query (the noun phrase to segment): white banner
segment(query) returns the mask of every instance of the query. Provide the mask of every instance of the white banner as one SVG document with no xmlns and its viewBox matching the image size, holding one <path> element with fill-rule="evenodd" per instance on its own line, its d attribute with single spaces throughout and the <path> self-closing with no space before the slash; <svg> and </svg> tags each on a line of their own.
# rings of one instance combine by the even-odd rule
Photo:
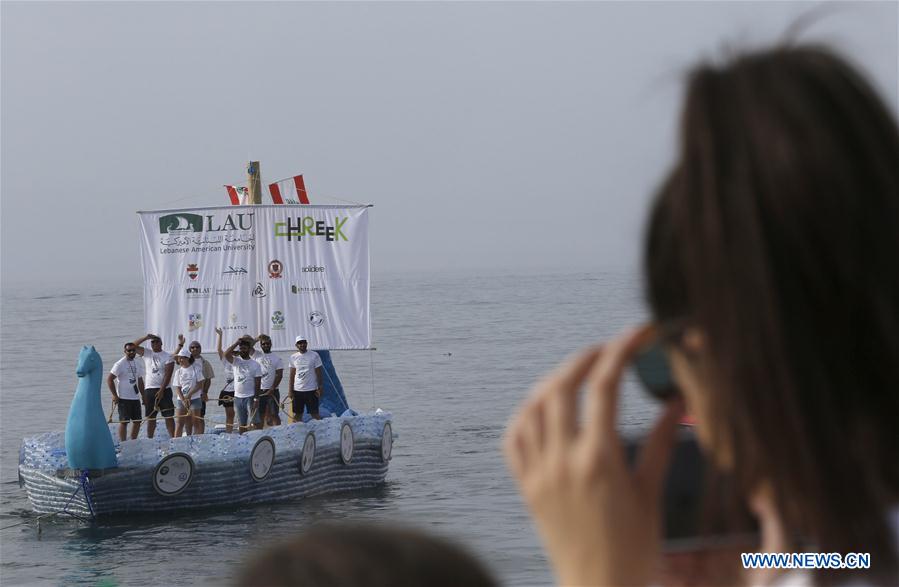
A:
<svg viewBox="0 0 899 587">
<path fill-rule="evenodd" d="M 215 352 L 215 327 L 223 328 L 223 346 L 230 345 L 239 335 L 267 333 L 273 338 L 273 350 L 295 350 L 294 337 L 304 335 L 312 349 L 359 349 L 371 347 L 368 221 L 367 206 L 281 205 L 256 205 L 139 212 L 144 290 L 145 325 L 148 331 L 162 336 L 166 350 L 173 348 L 178 334 L 201 342 L 204 352 Z"/>
</svg>

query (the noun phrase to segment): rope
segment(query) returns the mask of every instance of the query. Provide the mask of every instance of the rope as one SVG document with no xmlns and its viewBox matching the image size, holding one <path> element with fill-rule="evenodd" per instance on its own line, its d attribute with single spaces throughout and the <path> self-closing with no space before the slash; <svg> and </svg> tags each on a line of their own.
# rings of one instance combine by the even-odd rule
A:
<svg viewBox="0 0 899 587">
<path fill-rule="evenodd" d="M 91 490 L 91 485 L 89 477 L 87 471 L 82 471 L 81 480 L 81 487 L 84 493 L 86 503 L 90 512 L 92 517 L 96 516 L 95 515 L 94 510 L 92 503 Z"/>
</svg>

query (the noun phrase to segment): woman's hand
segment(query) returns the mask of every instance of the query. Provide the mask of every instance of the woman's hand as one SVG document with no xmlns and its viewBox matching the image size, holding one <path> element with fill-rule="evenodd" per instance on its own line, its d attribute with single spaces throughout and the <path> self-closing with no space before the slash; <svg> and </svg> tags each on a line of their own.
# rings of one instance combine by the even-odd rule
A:
<svg viewBox="0 0 899 587">
<path fill-rule="evenodd" d="M 506 458 L 533 516 L 561 585 L 648 585 L 654 577 L 660 551 L 660 496 L 678 420 L 684 410 L 680 400 L 671 403 L 647 439 L 635 468 L 630 468 L 616 429 L 619 384 L 624 370 L 637 350 L 654 336 L 648 327 L 623 335 L 606 345 L 585 350 L 536 385 L 530 398 L 509 425 L 505 439 Z M 586 388 L 583 425 L 578 422 L 578 392 L 583 384 Z"/>
</svg>

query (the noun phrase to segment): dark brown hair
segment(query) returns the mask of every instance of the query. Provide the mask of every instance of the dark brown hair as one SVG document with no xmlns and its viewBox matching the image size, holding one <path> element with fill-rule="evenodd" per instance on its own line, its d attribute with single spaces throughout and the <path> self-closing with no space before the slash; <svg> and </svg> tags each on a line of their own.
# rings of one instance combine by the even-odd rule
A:
<svg viewBox="0 0 899 587">
<path fill-rule="evenodd" d="M 239 587 L 283 587 L 296 586 L 333 587 L 355 587 L 361 585 L 372 587 L 392 587 L 410 585 L 437 587 L 496 587 L 496 581 L 477 560 L 453 543 L 416 530 L 370 525 L 332 523 L 313 527 L 291 541 L 272 547 L 245 564 L 237 582 Z"/>
<path fill-rule="evenodd" d="M 722 65 L 700 64 L 689 75 L 681 128 L 680 157 L 658 194 L 650 217 L 645 260 L 649 301 L 656 320 L 687 319 L 704 333 L 711 372 L 710 408 L 713 442 L 732 451 L 737 476 L 745 493 L 764 480 L 772 483 L 778 510 L 797 544 L 821 552 L 870 552 L 872 569 L 867 576 L 891 583 L 899 579 L 896 544 L 887 517 L 899 500 L 899 151 L 896 121 L 863 75 L 829 49 L 816 46 L 792 46 L 741 55 Z M 827 583 L 841 580 L 840 572 L 820 572 L 815 579 Z"/>
</svg>

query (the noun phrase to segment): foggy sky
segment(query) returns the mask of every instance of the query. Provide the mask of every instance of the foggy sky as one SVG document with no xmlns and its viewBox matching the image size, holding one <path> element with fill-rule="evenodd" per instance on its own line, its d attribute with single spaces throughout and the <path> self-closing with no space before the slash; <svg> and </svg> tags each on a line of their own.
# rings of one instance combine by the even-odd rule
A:
<svg viewBox="0 0 899 587">
<path fill-rule="evenodd" d="M 672 159 L 681 74 L 699 58 L 718 55 L 725 46 L 755 47 L 778 39 L 795 19 L 818 4 L 761 2 L 633 3 L 1 3 L 2 15 L 2 184 L 2 286 L 25 282 L 140 281 L 136 210 L 228 204 L 223 184 L 244 182 L 246 161 L 260 159 L 264 181 L 272 181 L 303 172 L 313 203 L 371 202 L 372 279 L 383 271 L 481 269 L 497 271 L 626 268 L 637 267 L 643 218 L 650 192 Z M 836 5 L 801 37 L 831 43 L 867 70 L 895 110 L 897 102 L 897 3 Z"/>
</svg>

